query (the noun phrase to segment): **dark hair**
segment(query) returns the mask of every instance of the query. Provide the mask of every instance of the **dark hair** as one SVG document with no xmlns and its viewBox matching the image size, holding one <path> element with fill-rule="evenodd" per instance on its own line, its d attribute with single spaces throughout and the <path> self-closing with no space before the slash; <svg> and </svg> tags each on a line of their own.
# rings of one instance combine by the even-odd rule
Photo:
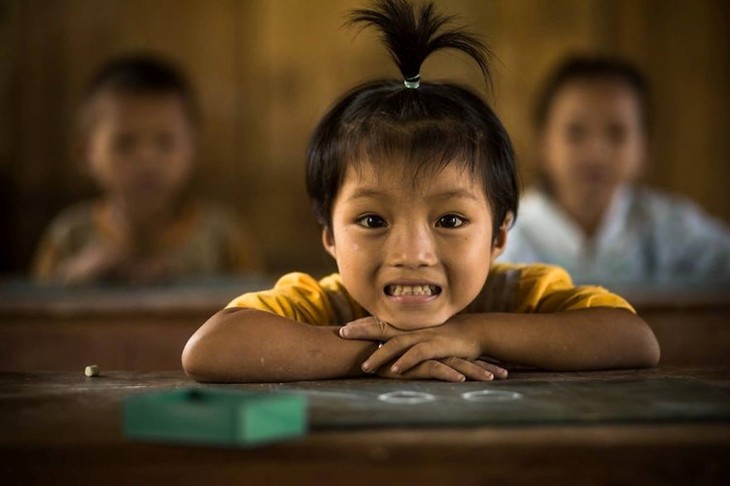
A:
<svg viewBox="0 0 730 486">
<path fill-rule="evenodd" d="M 519 192 L 513 147 L 505 128 L 485 101 L 467 88 L 451 83 L 422 83 L 415 89 L 405 87 L 403 80 L 375 80 L 356 87 L 347 93 L 331 108 L 318 125 L 311 139 L 307 155 L 307 187 L 318 221 L 325 227 L 330 227 L 332 204 L 338 192 L 348 165 L 357 165 L 365 159 L 375 164 L 387 163 L 388 156 L 401 155 L 414 176 L 424 171 L 436 174 L 448 164 L 457 161 L 481 180 L 493 215 L 494 236 L 510 211 L 516 216 Z M 469 34 L 456 30 L 449 30 L 438 33 L 452 18 L 436 15 L 430 2 L 420 9 L 417 20 L 413 8 L 404 0 L 378 0 L 371 9 L 356 10 L 350 15 L 349 23 L 378 27 L 384 42 L 404 78 L 410 80 L 419 78 L 421 63 L 434 51 L 450 48 L 463 52 L 475 61 L 488 82 L 489 71 L 485 56 L 490 53 L 481 42 Z"/>
<path fill-rule="evenodd" d="M 191 121 L 197 123 L 200 119 L 200 111 L 194 91 L 183 72 L 170 61 L 151 54 L 134 54 L 112 59 L 103 65 L 92 77 L 84 92 L 82 108 L 90 104 L 95 97 L 104 92 L 110 92 L 114 94 L 149 95 L 167 95 L 171 94 L 179 97 Z"/>
<path fill-rule="evenodd" d="M 652 104 L 649 84 L 646 78 L 634 65 L 622 59 L 604 56 L 588 56 L 584 55 L 570 57 L 561 62 L 548 78 L 538 98 L 534 114 L 534 122 L 537 129 L 544 127 L 556 94 L 566 85 L 577 80 L 610 80 L 625 84 L 635 92 L 639 102 L 642 127 L 649 134 L 652 124 Z"/>
</svg>

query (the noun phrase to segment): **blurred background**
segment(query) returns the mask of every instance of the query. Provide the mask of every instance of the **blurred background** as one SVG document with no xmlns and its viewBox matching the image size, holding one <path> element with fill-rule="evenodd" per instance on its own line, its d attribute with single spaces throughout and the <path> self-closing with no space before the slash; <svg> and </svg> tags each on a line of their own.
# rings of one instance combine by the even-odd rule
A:
<svg viewBox="0 0 730 486">
<path fill-rule="evenodd" d="M 195 193 L 233 206 L 261 242 L 271 273 L 300 270 L 321 274 L 334 268 L 321 248 L 320 235 L 305 192 L 303 176 L 306 143 L 317 121 L 338 96 L 358 82 L 398 74 L 372 33 L 341 27 L 348 11 L 368 4 L 361 0 L 0 0 L 0 274 L 24 274 L 43 228 L 65 206 L 96 193 L 72 149 L 73 122 L 81 91 L 92 72 L 110 56 L 141 50 L 161 54 L 178 62 L 188 73 L 201 99 L 204 115 L 200 163 L 192 185 Z M 510 131 L 520 160 L 523 183 L 527 187 L 535 174 L 530 117 L 536 91 L 554 64 L 570 53 L 596 52 L 623 56 L 638 64 L 651 80 L 656 107 L 653 155 L 644 179 L 650 185 L 689 196 L 711 214 L 730 221 L 730 1 L 716 0 L 436 0 L 440 12 L 454 14 L 487 41 L 496 54 L 494 91 L 488 92 L 476 68 L 462 56 L 442 54 L 429 59 L 421 73 L 425 80 L 446 79 L 469 85 L 486 96 Z"/>
</svg>

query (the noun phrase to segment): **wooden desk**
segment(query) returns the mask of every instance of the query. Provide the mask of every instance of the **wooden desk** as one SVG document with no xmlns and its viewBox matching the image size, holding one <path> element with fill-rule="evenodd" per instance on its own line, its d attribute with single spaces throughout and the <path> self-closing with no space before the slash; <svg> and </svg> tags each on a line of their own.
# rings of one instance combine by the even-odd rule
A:
<svg viewBox="0 0 730 486">
<path fill-rule="evenodd" d="M 730 421 L 698 422 L 526 425 L 313 430 L 303 439 L 254 449 L 230 449 L 133 443 L 122 437 L 120 408 L 123 397 L 131 393 L 193 385 L 180 373 L 112 373 L 99 378 L 87 378 L 78 373 L 0 373 L 0 483 L 5 484 L 341 484 L 657 484 L 726 484 L 730 477 Z M 514 373 L 510 379 L 514 384 L 532 381 L 564 382 L 688 377 L 717 388 L 720 394 L 730 393 L 729 368 L 700 369 L 680 368 L 586 373 Z M 363 385 L 376 380 L 362 380 Z"/>
<path fill-rule="evenodd" d="M 161 287 L 137 288 L 91 288 L 71 290 L 33 287 L 28 285 L 0 285 L 0 371 L 79 370 L 89 364 L 98 364 L 104 369 L 147 371 L 180 369 L 180 354 L 187 340 L 202 323 L 234 297 L 244 292 L 270 287 L 273 278 L 248 278 Z M 629 299 L 654 330 L 662 349 L 662 364 L 676 366 L 730 365 L 730 296 L 723 292 L 632 289 L 614 289 Z"/>
<path fill-rule="evenodd" d="M 71 289 L 56 287 L 37 287 L 25 282 L 13 282 L 0 286 L 0 371 L 78 370 L 89 364 L 98 364 L 104 369 L 145 371 L 160 370 L 179 370 L 182 350 L 189 337 L 211 316 L 226 305 L 230 300 L 244 292 L 268 288 L 272 285 L 271 278 L 250 277 L 213 280 L 164 286 L 140 287 L 94 287 Z"/>
<path fill-rule="evenodd" d="M 673 366 L 730 366 L 730 288 L 635 288 L 613 289 L 632 303 L 641 317 L 650 325 L 660 345 L 662 355 L 661 360 L 662 364 Z"/>
</svg>

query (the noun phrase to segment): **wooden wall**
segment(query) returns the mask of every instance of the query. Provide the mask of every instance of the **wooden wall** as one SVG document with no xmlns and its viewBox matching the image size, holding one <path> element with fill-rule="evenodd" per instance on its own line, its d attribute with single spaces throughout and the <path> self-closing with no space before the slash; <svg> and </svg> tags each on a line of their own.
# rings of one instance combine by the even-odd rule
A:
<svg viewBox="0 0 730 486">
<path fill-rule="evenodd" d="M 194 190 L 234 206 L 262 243 L 273 271 L 300 269 L 319 272 L 331 265 L 320 248 L 319 231 L 312 217 L 303 184 L 303 157 L 307 139 L 320 116 L 338 95 L 358 81 L 397 74 L 372 34 L 341 28 L 346 11 L 365 4 L 365 0 L 0 0 L 0 235 L 0 272 L 24 272 L 42 227 L 65 205 L 95 192 L 70 150 L 70 130 L 78 97 L 88 75 L 109 56 L 137 49 L 165 54 L 185 66 L 198 89 L 204 107 L 205 125 L 199 170 L 194 181 Z M 722 0 L 437 0 L 441 11 L 458 14 L 490 43 L 498 57 L 493 103 L 514 138 L 526 184 L 532 179 L 532 158 L 529 114 L 537 88 L 555 62 L 570 52 L 597 51 L 623 55 L 643 66 L 653 84 L 657 102 L 655 152 L 645 178 L 650 184 L 690 196 L 713 214 L 730 221 L 730 114 L 730 4 Z M 477 70 L 460 56 L 438 55 L 423 67 L 424 79 L 446 78 L 469 84 L 484 93 Z"/>
</svg>

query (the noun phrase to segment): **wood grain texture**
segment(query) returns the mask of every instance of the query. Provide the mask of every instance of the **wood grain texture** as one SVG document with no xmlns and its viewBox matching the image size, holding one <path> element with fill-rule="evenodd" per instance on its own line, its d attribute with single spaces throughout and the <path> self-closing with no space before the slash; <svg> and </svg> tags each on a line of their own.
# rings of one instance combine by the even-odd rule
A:
<svg viewBox="0 0 730 486">
<path fill-rule="evenodd" d="M 375 483 L 464 484 L 526 484 L 538 481 L 542 484 L 723 484 L 728 478 L 730 467 L 726 460 L 730 447 L 729 423 L 698 423 L 529 426 L 446 428 L 389 428 L 369 430 L 313 431 L 303 439 L 256 449 L 232 449 L 142 444 L 125 441 L 121 430 L 120 406 L 123 397 L 131 393 L 192 385 L 181 373 L 110 373 L 99 378 L 85 378 L 79 369 L 79 373 L 0 373 L 0 478 L 6 484 L 51 481 L 55 484 L 103 483 L 108 484 L 161 481 L 179 484 L 287 484 L 371 484 Z M 624 378 L 691 377 L 702 382 L 727 389 L 728 383 L 727 368 L 679 368 L 673 369 L 598 373 L 523 373 L 512 376 L 515 381 L 592 382 Z M 362 380 L 363 384 L 381 380 Z"/>
</svg>

